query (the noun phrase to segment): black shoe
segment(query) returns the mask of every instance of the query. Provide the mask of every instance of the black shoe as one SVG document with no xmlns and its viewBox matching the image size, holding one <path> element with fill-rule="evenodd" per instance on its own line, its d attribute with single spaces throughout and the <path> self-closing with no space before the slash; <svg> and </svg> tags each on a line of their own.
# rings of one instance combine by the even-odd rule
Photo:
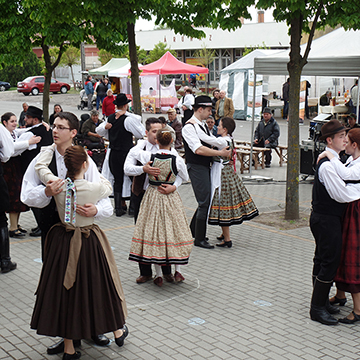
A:
<svg viewBox="0 0 360 360">
<path fill-rule="evenodd" d="M 340 313 L 340 309 L 337 307 L 330 304 L 329 300 L 327 300 L 326 305 L 326 310 L 331 314 L 336 314 Z"/>
<path fill-rule="evenodd" d="M 1 260 L 1 271 L 2 273 L 6 273 L 11 271 L 15 269 L 16 269 L 17 265 L 16 263 L 11 261 L 12 260 Z"/>
<path fill-rule="evenodd" d="M 38 230 L 40 228 L 38 227 L 34 227 L 36 228 L 31 228 L 31 232 L 34 232 Z"/>
<path fill-rule="evenodd" d="M 127 205 L 123 206 L 120 207 L 125 211 L 127 211 Z"/>
<path fill-rule="evenodd" d="M 25 237 L 25 234 L 18 229 L 17 229 L 13 231 L 9 231 L 9 236 L 15 238 L 20 238 Z"/>
<path fill-rule="evenodd" d="M 344 306 L 346 304 L 347 300 L 346 298 L 338 298 L 335 296 L 334 295 L 334 300 L 330 301 L 329 299 L 329 303 L 332 305 L 340 304 L 338 305 L 340 306 Z"/>
<path fill-rule="evenodd" d="M 214 249 L 214 246 L 208 243 L 208 241 L 204 239 L 205 240 L 203 240 L 196 242 L 195 241 L 195 246 L 196 246 L 208 249 Z"/>
<path fill-rule="evenodd" d="M 92 340 L 94 341 L 96 345 L 101 346 L 105 346 L 109 344 L 110 342 L 110 341 L 105 335 L 101 334 L 100 335 L 92 336 Z"/>
<path fill-rule="evenodd" d="M 123 346 L 125 338 L 128 336 L 129 331 L 127 325 L 124 325 L 123 328 L 123 333 L 119 338 L 115 338 L 115 341 L 118 346 L 121 347 Z"/>
<path fill-rule="evenodd" d="M 221 241 L 224 240 L 224 235 L 222 234 L 221 236 L 217 237 L 217 240 Z"/>
<path fill-rule="evenodd" d="M 317 306 L 312 304 L 311 307 L 310 312 L 310 316 L 312 320 L 317 321 L 323 324 L 328 325 L 334 325 L 338 324 L 338 320 L 331 316 L 326 309 L 326 307 L 322 306 Z"/>
<path fill-rule="evenodd" d="M 30 232 L 30 236 L 35 237 L 40 237 L 41 235 L 41 230 L 38 226 L 36 229 L 32 229 L 35 231 Z"/>
<path fill-rule="evenodd" d="M 270 168 L 272 166 L 269 164 L 265 164 L 265 168 Z"/>
<path fill-rule="evenodd" d="M 63 358 L 61 359 L 66 360 L 79 359 L 81 357 L 81 353 L 78 351 L 77 351 L 73 354 L 70 354 L 64 353 L 63 356 Z"/>
<path fill-rule="evenodd" d="M 128 215 L 130 216 L 134 216 L 135 215 L 135 211 L 131 208 L 129 206 Z"/>
<path fill-rule="evenodd" d="M 357 315 L 353 310 L 352 313 L 354 317 L 354 319 L 351 319 L 353 320 L 347 318 L 347 317 L 340 319 L 339 320 L 340 323 L 348 324 L 352 324 L 358 321 L 360 321 L 360 315 Z"/>
<path fill-rule="evenodd" d="M 26 232 L 27 234 L 27 230 L 23 229 L 20 225 L 18 225 L 18 229 L 20 232 L 25 234 Z"/>
<path fill-rule="evenodd" d="M 64 352 L 64 341 L 62 338 L 61 340 L 53 345 L 48 347 L 47 350 L 47 354 L 52 355 Z M 81 340 L 73 340 L 74 348 L 81 346 Z M 68 353 L 67 355 L 69 355 Z"/>
<path fill-rule="evenodd" d="M 218 244 L 215 245 L 218 247 L 226 247 L 231 248 L 232 246 L 232 241 L 223 241 L 222 243 Z"/>
<path fill-rule="evenodd" d="M 125 213 L 126 215 L 126 211 L 121 208 L 119 209 L 115 209 L 115 213 L 117 217 L 120 217 L 124 215 Z"/>
</svg>

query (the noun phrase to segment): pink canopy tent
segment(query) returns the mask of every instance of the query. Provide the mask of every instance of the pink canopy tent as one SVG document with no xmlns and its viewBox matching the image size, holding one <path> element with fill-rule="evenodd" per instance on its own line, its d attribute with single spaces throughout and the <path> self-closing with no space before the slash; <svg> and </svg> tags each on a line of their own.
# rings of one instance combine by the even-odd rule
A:
<svg viewBox="0 0 360 360">
<path fill-rule="evenodd" d="M 138 69 L 142 71 L 140 76 L 153 75 L 178 74 L 186 74 L 199 73 L 208 74 L 209 72 L 208 68 L 203 67 L 199 66 L 190 65 L 180 61 L 177 59 L 168 51 L 158 60 L 154 62 L 147 65 L 141 66 Z"/>
<path fill-rule="evenodd" d="M 168 51 L 160 58 L 160 59 L 152 63 L 143 66 L 139 66 L 139 70 L 141 71 L 140 76 L 155 75 L 178 74 L 190 74 L 197 73 L 208 74 L 209 72 L 208 68 L 187 64 L 178 60 Z M 161 107 L 161 99 L 160 86 L 159 88 L 159 93 L 160 109 Z M 129 75 L 131 72 L 129 69 Z"/>
</svg>

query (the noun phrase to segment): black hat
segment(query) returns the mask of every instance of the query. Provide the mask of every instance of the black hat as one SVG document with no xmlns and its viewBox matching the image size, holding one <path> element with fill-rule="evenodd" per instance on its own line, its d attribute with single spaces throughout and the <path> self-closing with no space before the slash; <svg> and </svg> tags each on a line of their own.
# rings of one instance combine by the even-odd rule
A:
<svg viewBox="0 0 360 360">
<path fill-rule="evenodd" d="M 272 115 L 272 113 L 271 108 L 267 107 L 265 107 L 262 112 L 264 115 L 264 113 L 268 113 Z"/>
<path fill-rule="evenodd" d="M 326 140 L 326 138 L 339 132 L 343 131 L 347 130 L 346 129 L 338 120 L 334 119 L 328 122 L 321 127 L 321 134 L 322 134 L 319 139 L 322 140 Z"/>
<path fill-rule="evenodd" d="M 29 106 L 26 112 L 26 115 L 31 117 L 36 118 L 40 120 L 42 120 L 43 116 L 43 111 L 41 109 L 34 106 Z"/>
<path fill-rule="evenodd" d="M 195 97 L 195 104 L 193 105 L 201 107 L 202 106 L 208 107 L 212 107 L 212 101 L 210 97 L 208 96 L 202 95 Z"/>
<path fill-rule="evenodd" d="M 119 93 L 116 98 L 117 99 L 113 101 L 113 105 L 114 104 L 118 106 L 121 106 L 129 103 L 130 102 L 132 101 L 130 100 L 125 96 L 127 95 L 123 93 Z"/>
</svg>

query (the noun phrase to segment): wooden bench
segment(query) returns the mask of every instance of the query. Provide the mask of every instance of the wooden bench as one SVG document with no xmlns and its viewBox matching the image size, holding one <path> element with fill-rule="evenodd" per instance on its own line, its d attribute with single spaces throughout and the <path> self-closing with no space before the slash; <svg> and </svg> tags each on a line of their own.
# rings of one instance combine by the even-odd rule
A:
<svg viewBox="0 0 360 360">
<path fill-rule="evenodd" d="M 249 146 L 243 146 L 239 145 L 237 146 L 236 147 L 236 151 L 237 157 L 240 162 L 240 172 L 242 173 L 246 170 L 250 170 L 250 159 L 251 147 Z M 265 148 L 253 147 L 252 159 L 254 164 L 253 168 L 256 170 L 260 167 L 263 169 L 265 168 L 265 152 L 269 150 Z"/>
<path fill-rule="evenodd" d="M 279 145 L 275 148 L 273 148 L 277 154 L 279 158 L 279 164 L 280 168 L 283 164 L 287 163 L 287 146 L 281 145 Z M 250 141 L 234 140 L 235 146 L 236 147 L 242 147 L 246 146 L 250 147 L 251 146 L 251 142 Z"/>
</svg>

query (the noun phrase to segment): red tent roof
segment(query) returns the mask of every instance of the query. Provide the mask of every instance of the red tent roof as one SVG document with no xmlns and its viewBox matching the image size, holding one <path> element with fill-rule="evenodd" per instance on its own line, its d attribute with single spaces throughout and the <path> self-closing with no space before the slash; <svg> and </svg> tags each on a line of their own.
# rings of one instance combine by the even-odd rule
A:
<svg viewBox="0 0 360 360">
<path fill-rule="evenodd" d="M 141 66 L 138 69 L 142 71 L 141 75 L 150 75 L 173 74 L 184 74 L 201 73 L 208 74 L 209 72 L 208 68 L 197 66 L 187 64 L 178 60 L 168 51 L 158 60 L 154 62 L 147 65 Z"/>
</svg>

